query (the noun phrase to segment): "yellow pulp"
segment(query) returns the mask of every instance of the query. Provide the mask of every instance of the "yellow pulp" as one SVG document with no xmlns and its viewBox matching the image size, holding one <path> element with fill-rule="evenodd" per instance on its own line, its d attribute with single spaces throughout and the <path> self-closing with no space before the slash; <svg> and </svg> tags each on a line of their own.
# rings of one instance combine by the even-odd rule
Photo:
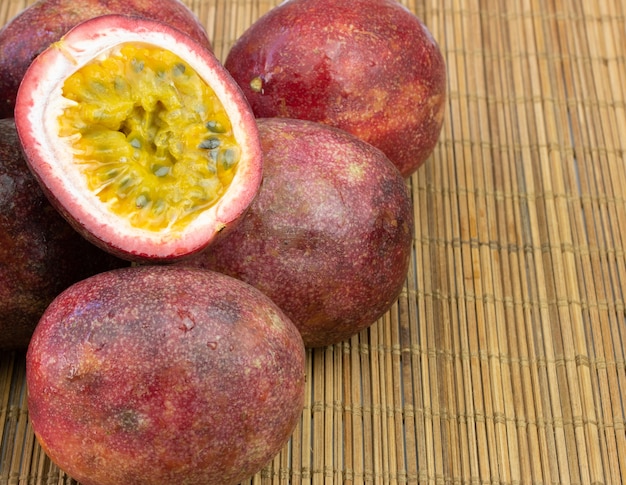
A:
<svg viewBox="0 0 626 485">
<path fill-rule="evenodd" d="M 212 90 L 191 67 L 170 51 L 141 44 L 124 44 L 113 52 L 82 67 L 65 81 L 62 95 L 72 101 L 59 118 L 59 136 L 70 138 L 74 151 L 74 159 L 87 181 L 88 186 L 113 213 L 128 219 L 133 226 L 156 231 L 182 227 L 217 201 L 231 182 L 240 156 L 240 149 L 232 133 L 230 122 L 220 101 Z"/>
</svg>

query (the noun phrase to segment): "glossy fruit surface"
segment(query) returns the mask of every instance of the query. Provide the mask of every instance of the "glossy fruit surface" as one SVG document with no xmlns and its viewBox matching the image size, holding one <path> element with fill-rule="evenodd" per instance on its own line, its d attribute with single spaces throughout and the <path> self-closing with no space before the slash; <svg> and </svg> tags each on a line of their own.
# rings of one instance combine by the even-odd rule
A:
<svg viewBox="0 0 626 485">
<path fill-rule="evenodd" d="M 441 51 L 423 22 L 396 0 L 289 0 L 282 3 L 257 20 L 234 44 L 224 64 L 243 89 L 257 117 L 290 117 L 322 122 L 345 130 L 381 149 L 406 177 L 419 168 L 431 154 L 438 141 L 442 126 L 446 89 L 446 70 Z"/>
<path fill-rule="evenodd" d="M 0 94 L 0 117 L 12 117 L 19 85 L 28 67 L 37 55 L 79 23 L 97 16 L 109 14 L 123 14 L 162 21 L 188 34 L 198 42 L 210 49 L 210 43 L 204 27 L 189 8 L 179 0 L 159 0 L 157 8 L 153 0 L 40 0 L 27 7 L 0 29 Z"/>
<path fill-rule="evenodd" d="M 241 91 L 212 53 L 180 32 L 160 22 L 110 15 L 83 22 L 39 56 L 28 69 L 18 93 L 16 109 L 16 123 L 29 165 L 53 203 L 83 236 L 104 249 L 130 260 L 169 261 L 201 250 L 239 218 L 255 195 L 261 180 L 262 163 L 255 119 Z"/>
<path fill-rule="evenodd" d="M 169 266 L 134 267 L 103 273 L 73 285 L 52 302 L 38 326 L 27 353 L 27 374 L 29 415 L 36 436 L 52 460 L 83 485 L 151 484 L 234 485 L 258 472 L 284 446 L 301 416 L 304 401 L 305 353 L 299 332 L 277 307 L 259 291 L 242 282 L 217 273 Z"/>
<path fill-rule="evenodd" d="M 0 119 L 0 349 L 25 349 L 40 317 L 50 302 L 62 291 L 75 282 L 102 271 L 128 265 L 128 263 L 112 256 L 90 244 L 75 231 L 48 202 L 24 160 L 13 119 Z"/>
<path fill-rule="evenodd" d="M 405 283 L 413 239 L 413 207 L 404 179 L 382 152 L 348 133 L 319 123 L 286 118 L 258 119 L 264 158 L 264 180 L 258 195 L 239 225 L 222 240 L 181 264 L 210 268 L 244 280 L 268 295 L 292 320 L 301 332 L 306 346 L 319 347 L 339 342 L 368 327 L 394 303 Z"/>
</svg>

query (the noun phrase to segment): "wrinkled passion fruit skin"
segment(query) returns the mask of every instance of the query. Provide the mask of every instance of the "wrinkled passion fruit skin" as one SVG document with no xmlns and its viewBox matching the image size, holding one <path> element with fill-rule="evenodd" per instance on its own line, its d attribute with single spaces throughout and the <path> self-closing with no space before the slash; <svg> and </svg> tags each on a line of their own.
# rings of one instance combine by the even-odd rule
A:
<svg viewBox="0 0 626 485">
<path fill-rule="evenodd" d="M 322 347 L 342 341 L 371 325 L 394 303 L 402 289 L 406 278 L 413 240 L 413 207 L 405 182 L 397 169 L 378 149 L 347 133 L 320 123 L 284 118 L 258 119 L 264 158 L 264 179 L 259 193 L 239 225 L 222 240 L 180 264 L 204 267 L 225 273 L 248 282 L 269 296 L 292 320 L 300 331 L 307 347 Z"/>
<path fill-rule="evenodd" d="M 51 44 L 57 41 L 73 27 L 85 20 L 105 14 L 122 14 L 163 21 L 184 32 L 206 47 L 211 48 L 207 33 L 202 24 L 192 11 L 179 0 L 160 0 L 157 6 L 153 0 L 40 0 L 22 11 L 0 30 L 0 90 L 0 118 L 12 117 L 19 85 L 28 67 L 35 57 Z"/>
<path fill-rule="evenodd" d="M 23 158 L 13 119 L 0 119 L 0 282 L 0 349 L 26 349 L 37 322 L 48 305 L 58 294 L 72 284 L 99 272 L 129 265 L 124 261 L 116 258 L 88 243 L 58 214 L 45 197 Z"/>
<path fill-rule="evenodd" d="M 446 72 L 444 60 L 437 44 L 421 20 L 395 0 L 291 0 L 282 3 L 257 20 L 234 44 L 224 64 L 243 89 L 257 117 L 291 117 L 321 122 L 344 129 L 381 149 L 406 177 L 422 165 L 435 148 L 442 128 L 446 90 Z"/>
<path fill-rule="evenodd" d="M 36 435 L 53 462 L 84 485 L 152 484 L 222 485 L 235 484 L 256 473 L 283 447 L 301 417 L 304 402 L 305 352 L 297 329 L 272 302 L 254 288 L 230 277 L 198 269 L 167 266 L 144 266 L 103 273 L 73 285 L 50 305 L 36 330 L 27 353 L 27 380 L 29 395 L 29 415 Z"/>
</svg>

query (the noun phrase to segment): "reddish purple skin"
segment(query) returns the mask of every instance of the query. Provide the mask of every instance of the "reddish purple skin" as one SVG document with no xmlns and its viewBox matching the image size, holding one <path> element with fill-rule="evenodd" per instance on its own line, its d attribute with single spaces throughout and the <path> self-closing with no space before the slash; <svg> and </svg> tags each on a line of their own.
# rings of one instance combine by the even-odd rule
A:
<svg viewBox="0 0 626 485">
<path fill-rule="evenodd" d="M 62 291 L 72 284 L 99 272 L 128 265 L 128 263 L 110 255 L 87 242 L 58 214 L 48 201 L 27 166 L 22 154 L 13 119 L 0 119 L 0 282 L 0 349 L 26 349 L 31 336 L 38 321 L 48 304 Z"/>
<path fill-rule="evenodd" d="M 206 47 L 211 48 L 206 30 L 194 13 L 180 0 L 159 0 L 158 5 L 152 0 L 40 0 L 22 11 L 0 30 L 0 101 L 0 118 L 13 117 L 17 92 L 21 81 L 28 67 L 35 57 L 52 43 L 57 41 L 74 26 L 87 19 L 106 14 L 123 14 L 163 21 L 186 33 Z"/>
<path fill-rule="evenodd" d="M 406 177 L 419 168 L 431 154 L 438 141 L 443 121 L 446 92 L 446 68 L 440 49 L 421 20 L 395 0 L 291 0 L 279 5 L 257 20 L 234 44 L 225 61 L 225 66 L 240 85 L 258 117 L 290 117 L 322 122 L 348 131 L 382 150 Z M 250 82 L 260 82 L 260 87 L 253 88 Z"/>
<path fill-rule="evenodd" d="M 304 403 L 305 351 L 298 330 L 270 300 L 253 287 L 227 276 L 195 268 L 164 266 L 143 266 L 104 273 L 78 283 L 60 295 L 46 311 L 34 335 L 27 354 L 27 374 L 29 414 L 35 434 L 53 461 L 83 485 L 172 485 L 234 485 L 257 472 L 282 449 L 300 419 Z"/>
<path fill-rule="evenodd" d="M 260 191 L 241 222 L 222 240 L 182 264 L 208 268 L 240 278 L 258 288 L 272 299 L 292 320 L 300 331 L 307 347 L 322 347 L 342 341 L 366 328 L 390 308 L 402 290 L 407 274 L 413 239 L 413 207 L 404 179 L 382 152 L 348 133 L 314 122 L 284 118 L 258 119 L 264 159 L 264 178 Z"/>
</svg>

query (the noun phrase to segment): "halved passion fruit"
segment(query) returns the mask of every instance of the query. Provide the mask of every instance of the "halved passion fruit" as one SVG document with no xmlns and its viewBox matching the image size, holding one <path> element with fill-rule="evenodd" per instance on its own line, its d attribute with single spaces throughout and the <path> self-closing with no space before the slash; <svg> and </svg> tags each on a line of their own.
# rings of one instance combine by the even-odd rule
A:
<svg viewBox="0 0 626 485">
<path fill-rule="evenodd" d="M 212 53 L 183 33 L 157 21 L 113 15 L 106 15 L 82 22 L 37 57 L 26 72 L 18 93 L 16 105 L 16 124 L 28 163 L 50 200 L 75 228 L 95 244 L 125 259 L 143 261 L 169 261 L 194 253 L 209 245 L 220 232 L 238 221 L 256 195 L 261 181 L 262 159 L 257 126 L 250 108 L 239 88 Z"/>
</svg>

